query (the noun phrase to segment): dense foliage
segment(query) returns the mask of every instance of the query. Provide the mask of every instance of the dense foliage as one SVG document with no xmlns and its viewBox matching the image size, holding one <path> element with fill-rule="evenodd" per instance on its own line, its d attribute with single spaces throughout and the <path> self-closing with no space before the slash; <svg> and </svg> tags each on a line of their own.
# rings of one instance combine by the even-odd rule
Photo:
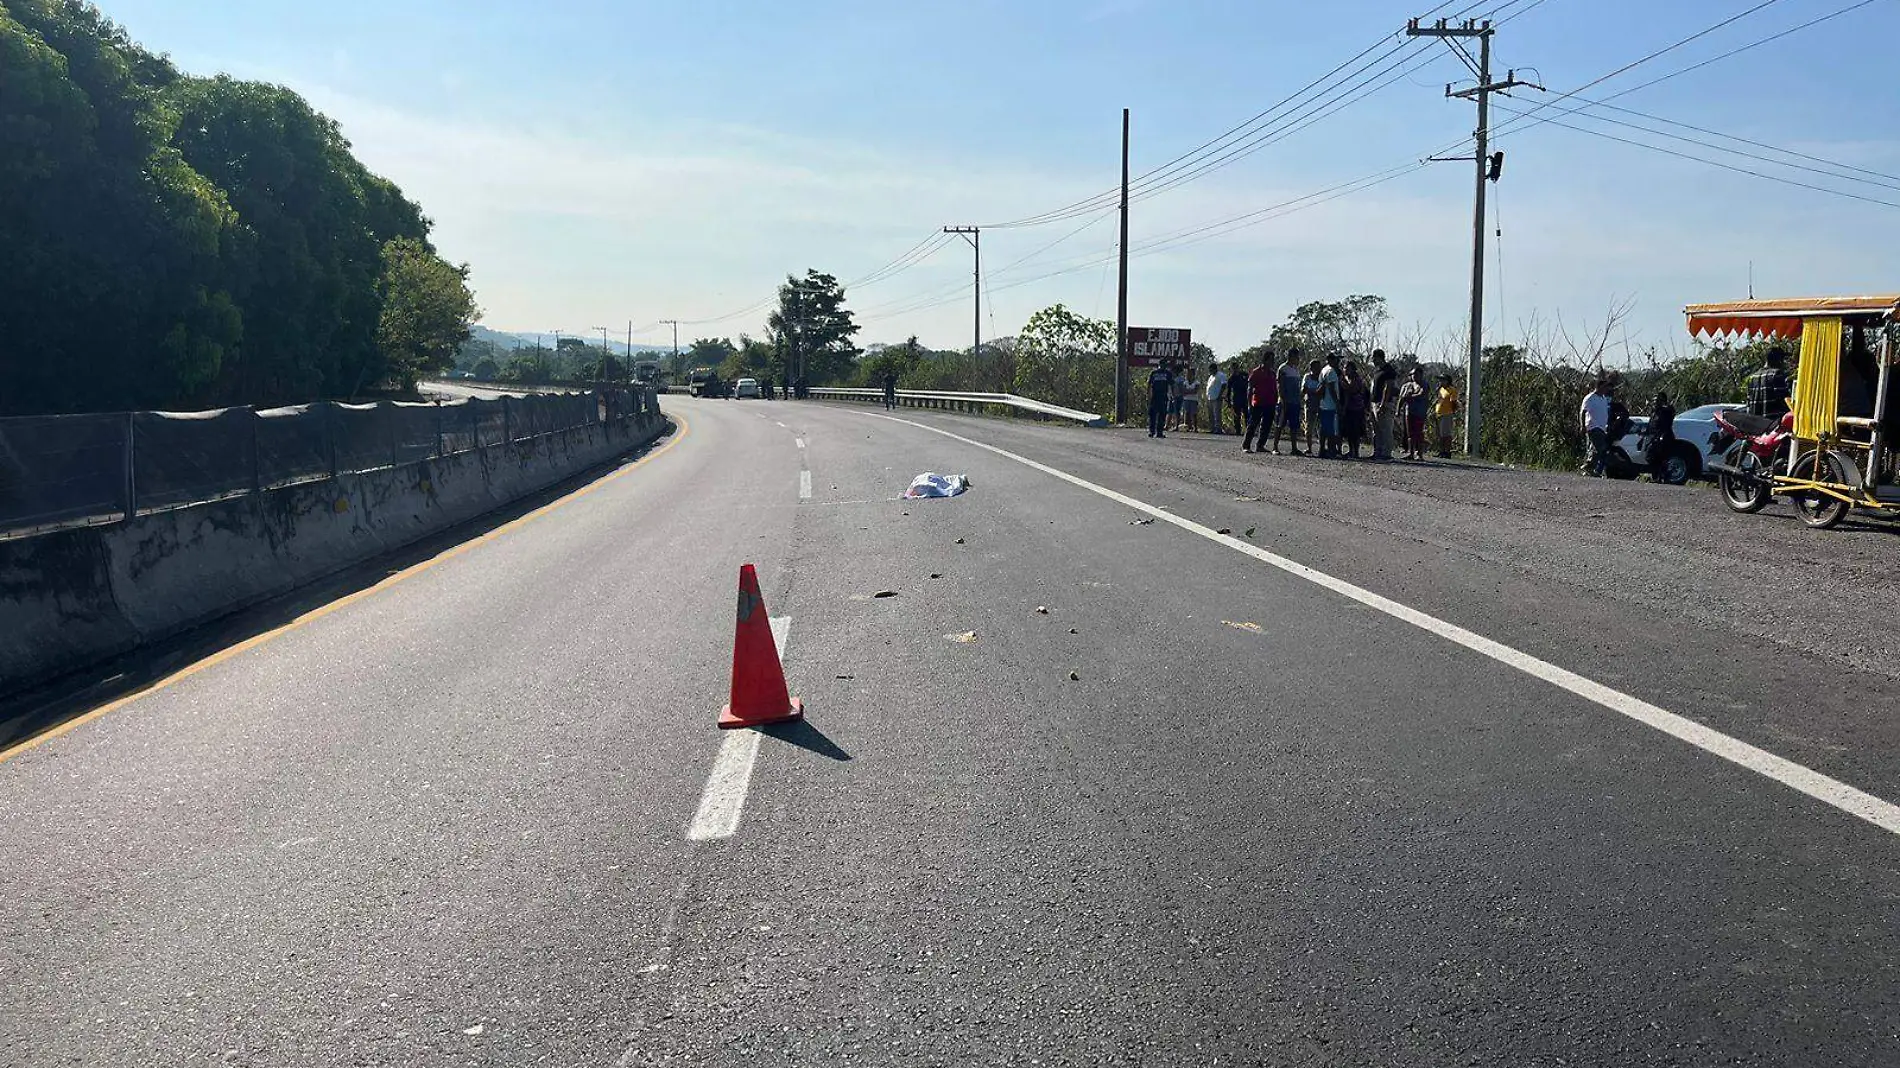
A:
<svg viewBox="0 0 1900 1068">
<path fill-rule="evenodd" d="M 860 353 L 853 340 L 859 329 L 850 311 L 844 307 L 844 288 L 833 275 L 808 270 L 804 278 L 789 276 L 778 292 L 779 304 L 768 319 L 769 340 L 778 358 L 777 378 L 783 381 L 802 376 L 814 385 L 838 382 L 851 376 Z"/>
<path fill-rule="evenodd" d="M 428 242 L 429 221 L 394 185 L 363 168 L 334 124 L 286 88 L 222 77 L 194 78 L 140 47 L 90 5 L 74 0 L 0 0 L 0 381 L 0 413 L 264 404 L 405 388 L 419 375 L 447 366 L 475 311 L 462 269 L 442 262 Z"/>
</svg>

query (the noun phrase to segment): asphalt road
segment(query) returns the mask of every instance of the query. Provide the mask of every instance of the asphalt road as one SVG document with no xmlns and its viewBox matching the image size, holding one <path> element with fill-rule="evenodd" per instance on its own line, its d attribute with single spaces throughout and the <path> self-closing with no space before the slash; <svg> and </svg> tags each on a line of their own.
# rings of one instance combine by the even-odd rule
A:
<svg viewBox="0 0 1900 1068">
<path fill-rule="evenodd" d="M 1455 467 L 1380 467 L 1241 455 L 1233 439 L 1146 437 L 807 403 L 702 401 L 665 396 L 687 429 L 641 466 L 0 762 L 0 1065 L 1891 1065 L 1900 1062 L 1900 836 L 1900 729 L 1892 533 L 1809 533 L 1788 516 L 1728 517 L 1709 493 Z M 789 620 L 784 662 L 810 725 L 761 737 L 732 836 L 689 838 L 709 776 L 740 745 L 712 725 L 725 696 L 737 564 L 757 563 L 771 615 Z M 898 500 L 913 474 L 967 472 L 975 487 L 953 500 Z"/>
</svg>

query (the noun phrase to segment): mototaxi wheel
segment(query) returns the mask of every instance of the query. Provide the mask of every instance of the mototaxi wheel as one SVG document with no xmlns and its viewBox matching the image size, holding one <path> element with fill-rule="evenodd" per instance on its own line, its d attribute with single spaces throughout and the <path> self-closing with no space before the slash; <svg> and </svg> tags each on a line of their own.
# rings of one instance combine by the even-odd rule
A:
<svg viewBox="0 0 1900 1068">
<path fill-rule="evenodd" d="M 1764 462 L 1744 445 L 1738 443 L 1730 448 L 1723 461 L 1724 470 L 1718 474 L 1718 483 L 1724 504 L 1731 510 L 1740 514 L 1751 514 L 1761 511 L 1772 498 Z M 1731 470 L 1742 472 L 1735 475 Z"/>
<path fill-rule="evenodd" d="M 1852 508 L 1848 501 L 1824 494 L 1808 492 L 1790 495 L 1797 513 L 1805 524 L 1815 529 L 1829 529 L 1839 524 Z M 1838 484 L 1847 483 L 1848 476 L 1840 460 L 1831 453 L 1807 452 L 1796 458 L 1791 468 L 1791 478 Z"/>
</svg>

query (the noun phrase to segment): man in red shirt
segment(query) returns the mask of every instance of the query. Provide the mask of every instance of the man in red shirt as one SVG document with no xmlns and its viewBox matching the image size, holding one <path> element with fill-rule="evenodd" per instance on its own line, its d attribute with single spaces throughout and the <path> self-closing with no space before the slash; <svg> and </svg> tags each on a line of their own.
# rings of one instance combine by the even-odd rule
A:
<svg viewBox="0 0 1900 1068">
<path fill-rule="evenodd" d="M 1243 451 L 1266 452 L 1269 437 L 1275 422 L 1275 416 L 1279 398 L 1277 377 L 1272 364 L 1273 355 L 1271 349 L 1262 349 L 1258 365 L 1248 376 L 1249 411 Z M 1253 447 L 1257 435 L 1258 447 Z M 1277 446 L 1273 451 L 1278 454 Z"/>
</svg>

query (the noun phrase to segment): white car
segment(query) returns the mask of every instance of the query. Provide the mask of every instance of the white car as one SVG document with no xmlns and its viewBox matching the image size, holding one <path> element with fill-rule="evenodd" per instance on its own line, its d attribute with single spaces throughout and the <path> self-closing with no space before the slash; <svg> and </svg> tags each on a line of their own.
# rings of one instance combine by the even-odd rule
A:
<svg viewBox="0 0 1900 1068">
<path fill-rule="evenodd" d="M 1710 464 L 1721 459 L 1716 443 L 1725 437 L 1713 417 L 1717 411 L 1744 409 L 1746 405 L 1727 403 L 1704 405 L 1678 413 L 1674 423 L 1675 447 L 1664 462 L 1663 481 L 1676 486 L 1702 477 Z M 1646 465 L 1649 445 L 1646 433 L 1648 418 L 1635 416 L 1631 421 L 1631 429 L 1618 443 L 1636 465 Z"/>
<path fill-rule="evenodd" d="M 756 378 L 748 377 L 742 377 L 737 380 L 734 387 L 733 396 L 737 399 L 759 399 L 761 395 L 760 384 Z"/>
</svg>

